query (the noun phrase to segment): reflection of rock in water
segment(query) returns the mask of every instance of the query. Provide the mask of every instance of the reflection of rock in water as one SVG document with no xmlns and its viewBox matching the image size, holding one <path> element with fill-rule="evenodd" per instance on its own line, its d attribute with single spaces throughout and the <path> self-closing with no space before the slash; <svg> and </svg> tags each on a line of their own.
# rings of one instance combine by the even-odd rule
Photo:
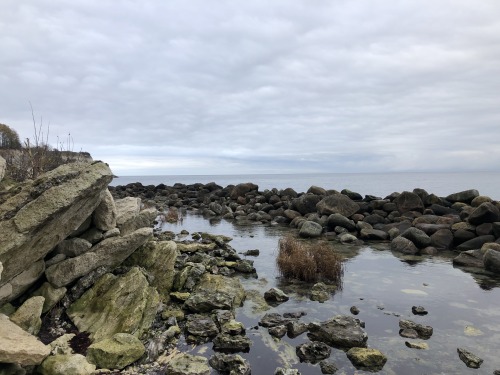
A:
<svg viewBox="0 0 500 375">
<path fill-rule="evenodd" d="M 471 275 L 480 288 L 484 290 L 491 290 L 497 287 L 500 287 L 500 275 L 496 274 L 480 268 L 472 267 L 465 267 L 461 266 L 453 265 L 453 267 Z"/>
</svg>

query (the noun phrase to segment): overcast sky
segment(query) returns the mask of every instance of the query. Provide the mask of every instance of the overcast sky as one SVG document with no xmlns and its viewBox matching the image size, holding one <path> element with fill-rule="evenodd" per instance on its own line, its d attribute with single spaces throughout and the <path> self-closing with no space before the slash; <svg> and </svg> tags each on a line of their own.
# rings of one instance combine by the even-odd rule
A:
<svg viewBox="0 0 500 375">
<path fill-rule="evenodd" d="M 413 171 L 500 170 L 500 0 L 337 0 L 333 1 L 295 0 L 147 0 L 127 1 L 105 0 L 0 0 L 0 121 L 16 129 L 22 139 L 33 135 L 30 101 L 38 121 L 50 126 L 49 142 L 54 146 L 71 132 L 75 151 L 83 150 L 108 163 L 117 175 Z"/>
</svg>

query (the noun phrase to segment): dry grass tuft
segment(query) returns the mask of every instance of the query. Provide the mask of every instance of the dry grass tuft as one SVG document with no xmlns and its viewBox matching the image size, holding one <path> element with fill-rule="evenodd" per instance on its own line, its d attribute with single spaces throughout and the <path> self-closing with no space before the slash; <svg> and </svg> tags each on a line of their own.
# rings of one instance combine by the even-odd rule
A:
<svg viewBox="0 0 500 375">
<path fill-rule="evenodd" d="M 280 275 L 287 278 L 293 278 L 308 282 L 314 282 L 322 280 L 334 283 L 340 288 L 342 284 L 342 278 L 344 271 L 342 258 L 328 243 L 322 242 L 308 243 L 301 241 L 290 235 L 286 235 L 280 239 L 279 243 L 278 254 L 276 260 L 277 265 Z"/>
</svg>

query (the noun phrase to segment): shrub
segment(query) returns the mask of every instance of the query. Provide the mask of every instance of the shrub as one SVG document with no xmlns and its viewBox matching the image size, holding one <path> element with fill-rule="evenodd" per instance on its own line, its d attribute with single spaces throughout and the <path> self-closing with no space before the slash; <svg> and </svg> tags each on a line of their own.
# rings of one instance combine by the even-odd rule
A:
<svg viewBox="0 0 500 375">
<path fill-rule="evenodd" d="M 342 284 L 342 278 L 344 270 L 343 265 L 342 258 L 327 242 L 307 242 L 301 241 L 290 235 L 286 235 L 279 240 L 278 254 L 276 260 L 278 270 L 281 276 L 288 278 L 293 278 L 308 282 L 314 282 L 322 280 L 337 284 L 340 288 Z"/>
</svg>

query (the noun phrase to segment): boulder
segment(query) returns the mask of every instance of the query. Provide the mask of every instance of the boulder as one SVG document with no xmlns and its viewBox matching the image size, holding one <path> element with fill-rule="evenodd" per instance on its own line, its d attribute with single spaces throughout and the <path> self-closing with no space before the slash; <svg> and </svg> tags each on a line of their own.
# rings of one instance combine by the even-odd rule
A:
<svg viewBox="0 0 500 375">
<path fill-rule="evenodd" d="M 281 303 L 285 302 L 289 300 L 289 296 L 284 293 L 281 289 L 275 288 L 271 288 L 264 293 L 264 299 L 269 303 Z"/>
<path fill-rule="evenodd" d="M 475 189 L 469 189 L 471 190 L 467 190 L 451 194 L 446 197 L 446 200 L 453 203 L 456 202 L 461 202 L 469 204 L 471 203 L 473 199 L 479 196 L 479 192 Z"/>
<path fill-rule="evenodd" d="M 183 354 L 173 357 L 168 363 L 166 369 L 166 374 L 173 375 L 209 375 L 211 372 L 210 368 L 208 365 L 208 360 L 204 357 L 200 356 L 196 356 L 188 354 Z"/>
<path fill-rule="evenodd" d="M 93 223 L 96 228 L 103 231 L 107 231 L 112 229 L 116 227 L 117 223 L 117 211 L 115 203 L 110 191 L 107 189 L 102 193 L 102 197 L 100 202 L 96 209 L 93 213 L 92 218 Z"/>
<path fill-rule="evenodd" d="M 421 199 L 417 194 L 407 191 L 403 191 L 399 196 L 395 198 L 394 202 L 396 205 L 399 212 L 402 213 L 410 211 L 415 211 L 422 212 L 424 208 L 424 205 Z"/>
<path fill-rule="evenodd" d="M 82 238 L 70 238 L 72 239 L 67 239 L 58 244 L 56 248 L 56 253 L 63 254 L 67 257 L 75 257 L 83 254 L 89 250 L 92 246 L 92 243 Z"/>
<path fill-rule="evenodd" d="M 472 212 L 468 218 L 468 222 L 473 225 L 479 225 L 485 223 L 490 223 L 497 222 L 500 218 L 500 210 L 492 203 L 488 202 L 484 202 L 472 211 Z"/>
<path fill-rule="evenodd" d="M 319 224 L 315 222 L 309 220 L 304 222 L 299 231 L 299 236 L 305 238 L 315 238 L 320 237 L 323 230 L 323 227 Z"/>
<path fill-rule="evenodd" d="M 108 273 L 99 278 L 92 288 L 86 291 L 81 298 L 74 302 L 67 310 L 68 315 L 81 332 L 85 331 L 90 333 L 93 340 L 97 341 L 111 337 L 116 333 L 129 333 L 138 337 L 150 327 L 155 317 L 159 301 L 158 291 L 147 283 L 147 279 L 138 267 L 134 267 L 121 277 Z"/>
<path fill-rule="evenodd" d="M 431 240 L 431 246 L 435 247 L 437 249 L 448 249 L 452 247 L 454 236 L 453 238 L 453 233 L 448 229 L 440 229 L 434 233 L 430 236 Z"/>
<path fill-rule="evenodd" d="M 127 235 L 118 237 L 113 237 L 102 241 L 80 256 L 68 259 L 53 265 L 47 269 L 45 273 L 48 281 L 53 285 L 57 287 L 62 287 L 87 274 L 91 271 L 102 266 L 115 267 L 122 263 L 125 259 L 152 237 L 153 228 L 141 228 Z"/>
<path fill-rule="evenodd" d="M 116 217 L 116 224 L 119 228 L 124 225 L 129 221 L 133 220 L 134 218 L 138 216 L 141 208 L 141 199 L 136 197 L 128 197 L 120 199 L 115 201 Z"/>
<path fill-rule="evenodd" d="M 284 368 L 279 367 L 275 369 L 274 375 L 301 375 L 301 374 L 298 369 Z"/>
<path fill-rule="evenodd" d="M 373 240 L 382 241 L 387 240 L 389 236 L 388 233 L 382 230 L 372 229 L 362 229 L 360 232 L 360 238 L 364 240 Z"/>
<path fill-rule="evenodd" d="M 387 357 L 383 353 L 376 349 L 370 348 L 361 348 L 355 347 L 346 352 L 347 356 L 353 365 L 358 368 L 366 369 L 372 371 L 380 371 L 383 367 L 387 361 Z"/>
<path fill-rule="evenodd" d="M 324 188 L 312 185 L 307 191 L 308 194 L 322 195 L 326 195 L 327 193 L 327 192 Z"/>
<path fill-rule="evenodd" d="M 500 251 L 495 249 L 490 248 L 485 251 L 483 259 L 485 269 L 496 273 L 500 273 Z"/>
<path fill-rule="evenodd" d="M 59 354 L 57 355 L 47 357 L 41 365 L 37 367 L 38 374 L 45 375 L 89 375 L 94 374 L 96 367 L 95 365 L 89 363 L 83 355 L 79 354 Z"/>
<path fill-rule="evenodd" d="M 0 363 L 15 363 L 23 366 L 40 364 L 50 353 L 50 347 L 43 344 L 35 337 L 25 331 L 9 320 L 7 316 L 0 314 Z"/>
<path fill-rule="evenodd" d="M 315 341 L 307 342 L 300 345 L 296 347 L 296 353 L 299 358 L 302 362 L 308 362 L 314 364 L 329 357 L 331 353 L 331 349 L 326 343 Z"/>
<path fill-rule="evenodd" d="M 65 287 L 59 288 L 54 288 L 50 283 L 46 282 L 42 284 L 42 286 L 35 291 L 32 295 L 35 296 L 40 296 L 44 297 L 44 302 L 43 306 L 42 313 L 46 313 L 58 302 L 63 298 L 66 293 L 67 289 Z"/>
<path fill-rule="evenodd" d="M 361 194 L 352 191 L 347 189 L 343 189 L 341 192 L 341 194 L 348 196 L 350 199 L 355 200 L 362 200 L 362 198 Z"/>
<path fill-rule="evenodd" d="M 415 246 L 416 246 L 421 249 L 431 245 L 431 238 L 421 230 L 414 227 L 410 227 L 402 233 L 401 232 L 401 237 L 406 238 L 413 242 Z"/>
<path fill-rule="evenodd" d="M 462 251 L 458 256 L 453 259 L 453 264 L 458 266 L 469 267 L 484 268 L 484 259 L 483 261 L 484 254 L 481 250 L 477 249 L 473 250 Z"/>
<path fill-rule="evenodd" d="M 16 324 L 27 332 L 34 335 L 38 334 L 42 325 L 41 316 L 44 303 L 44 297 L 36 296 L 37 297 L 32 297 L 24 302 L 10 317 L 11 321 Z"/>
<path fill-rule="evenodd" d="M 457 348 L 457 352 L 459 356 L 460 359 L 465 363 L 467 367 L 476 369 L 480 367 L 484 360 L 480 358 L 474 354 L 467 350 L 462 348 Z"/>
<path fill-rule="evenodd" d="M 34 263 L 33 263 L 23 271 L 10 280 L 9 282 L 0 287 L 0 306 L 5 302 L 11 301 L 16 298 L 22 294 L 34 283 L 42 276 L 45 269 L 45 264 L 43 260 L 40 260 Z M 7 271 L 5 265 L 4 266 L 4 273 L 8 272 Z"/>
<path fill-rule="evenodd" d="M 316 212 L 317 204 L 321 201 L 322 197 L 318 195 L 312 194 L 302 194 L 299 198 L 293 199 L 292 204 L 292 208 L 296 211 L 303 215 L 310 213 Z"/>
<path fill-rule="evenodd" d="M 252 342 L 248 337 L 241 335 L 232 335 L 225 333 L 220 333 L 214 338 L 213 343 L 213 348 L 215 351 L 236 352 L 249 352 Z"/>
<path fill-rule="evenodd" d="M 216 370 L 220 373 L 224 374 L 245 375 L 250 375 L 251 371 L 250 366 L 247 360 L 243 359 L 240 355 L 234 354 L 230 354 L 216 353 L 210 357 L 209 362 L 210 366 Z"/>
<path fill-rule="evenodd" d="M 206 338 L 215 336 L 219 333 L 219 329 L 214 321 L 209 315 L 197 314 L 190 314 L 187 318 L 186 327 L 186 331 L 189 335 L 194 336 L 195 340 L 202 341 Z"/>
<path fill-rule="evenodd" d="M 201 278 L 199 283 L 185 303 L 185 307 L 194 312 L 208 312 L 219 309 L 232 310 L 242 305 L 245 298 L 245 292 L 239 279 L 205 273 Z"/>
<path fill-rule="evenodd" d="M 152 227 L 155 219 L 156 219 L 158 212 L 156 208 L 152 207 L 141 210 L 137 216 L 121 225 L 117 228 L 122 236 L 126 235 L 135 231 L 141 228 L 148 227 Z M 113 231 L 113 230 L 105 232 L 104 237 L 109 237 L 109 233 Z"/>
<path fill-rule="evenodd" d="M 4 270 L 0 286 L 5 284 L 34 263 L 42 259 L 60 242 L 67 237 L 85 221 L 93 212 L 101 200 L 101 193 L 112 179 L 112 173 L 108 166 L 100 161 L 91 163 L 76 163 L 66 164 L 42 175 L 34 181 L 20 185 L 20 189 L 13 189 L 10 197 L 0 205 L 0 260 L 3 264 Z"/>
<path fill-rule="evenodd" d="M 342 215 L 346 217 L 349 217 L 356 213 L 360 208 L 358 204 L 345 195 L 341 194 L 334 194 L 326 197 L 317 203 L 316 207 L 318 212 L 322 215 L 329 215 L 337 213 Z"/>
<path fill-rule="evenodd" d="M 252 191 L 257 191 L 258 189 L 258 185 L 248 182 L 246 183 L 242 183 L 235 186 L 232 190 L 230 194 L 230 198 L 234 200 L 235 200 L 239 197 L 245 197 L 246 194 Z"/>
<path fill-rule="evenodd" d="M 350 316 L 338 315 L 324 322 L 318 323 L 311 323 L 308 327 L 309 331 L 308 336 L 312 341 L 320 341 L 332 346 L 343 348 L 360 347 L 366 347 L 366 343 L 368 336 L 360 324 L 360 321 Z"/>
<path fill-rule="evenodd" d="M 494 242 L 495 240 L 494 236 L 490 235 L 484 235 L 486 236 L 482 236 L 476 237 L 462 243 L 458 246 L 455 248 L 459 251 L 463 251 L 476 249 L 480 249 L 483 245 L 484 244 L 490 242 Z"/>
<path fill-rule="evenodd" d="M 161 296 L 168 296 L 172 288 L 175 273 L 174 268 L 176 259 L 179 254 L 176 243 L 172 241 L 149 241 L 134 252 L 125 260 L 124 265 L 137 266 L 144 268 L 152 276 L 151 285 L 157 289 Z"/>
<path fill-rule="evenodd" d="M 351 220 L 344 216 L 340 214 L 336 213 L 337 214 L 331 214 L 328 218 L 328 225 L 330 228 L 334 228 L 338 226 L 342 227 L 346 229 L 351 232 L 356 230 L 356 224 Z"/>
<path fill-rule="evenodd" d="M 117 333 L 110 338 L 94 343 L 87 348 L 87 358 L 89 362 L 95 364 L 98 368 L 115 369 L 122 369 L 127 366 L 140 359 L 145 352 L 145 348 L 141 341 L 136 337 L 130 334 L 124 333 Z"/>
<path fill-rule="evenodd" d="M 406 320 L 404 319 L 399 321 L 399 326 L 401 330 L 414 330 L 417 334 L 419 338 L 424 339 L 428 339 L 432 336 L 433 332 L 433 328 L 430 326 L 425 326 L 421 324 L 416 323 L 410 320 Z"/>
<path fill-rule="evenodd" d="M 391 251 L 402 252 L 400 253 L 411 255 L 418 254 L 419 250 L 415 245 L 413 242 L 406 238 L 399 236 L 398 236 L 391 241 Z"/>
</svg>

